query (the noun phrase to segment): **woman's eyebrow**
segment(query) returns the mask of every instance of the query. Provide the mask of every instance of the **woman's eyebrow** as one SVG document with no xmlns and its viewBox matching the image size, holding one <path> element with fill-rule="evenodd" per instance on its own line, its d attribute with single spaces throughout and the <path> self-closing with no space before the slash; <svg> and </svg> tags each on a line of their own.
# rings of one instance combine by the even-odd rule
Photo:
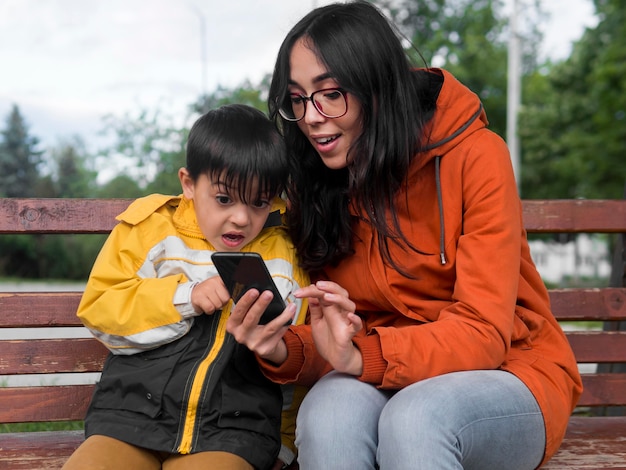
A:
<svg viewBox="0 0 626 470">
<path fill-rule="evenodd" d="M 328 79 L 335 79 L 333 75 L 329 72 L 328 72 L 321 74 L 313 78 L 312 82 L 314 83 L 318 83 Z M 287 84 L 291 85 L 300 86 L 295 80 L 289 79 Z"/>
</svg>

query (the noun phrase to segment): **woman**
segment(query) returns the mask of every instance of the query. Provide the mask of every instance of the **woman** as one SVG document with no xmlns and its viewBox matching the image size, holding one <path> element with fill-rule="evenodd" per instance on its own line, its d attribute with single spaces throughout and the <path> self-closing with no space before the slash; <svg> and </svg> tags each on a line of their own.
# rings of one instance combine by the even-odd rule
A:
<svg viewBox="0 0 626 470">
<path fill-rule="evenodd" d="M 281 329 L 282 317 L 264 329 L 255 324 L 267 300 L 252 294 L 236 307 L 226 328 L 256 353 L 267 376 L 277 382 L 313 385 L 299 410 L 296 433 L 300 469 L 533 469 L 549 459 L 557 449 L 582 388 L 573 353 L 550 310 L 548 294 L 530 256 L 515 179 L 505 143 L 487 128 L 487 119 L 478 97 L 442 69 L 412 69 L 396 34 L 384 16 L 366 1 L 320 7 L 303 18 L 288 34 L 279 51 L 269 95 L 270 112 L 286 138 L 291 155 L 290 219 L 291 234 L 304 266 L 317 282 L 294 293 L 310 301 L 310 324 Z"/>
</svg>

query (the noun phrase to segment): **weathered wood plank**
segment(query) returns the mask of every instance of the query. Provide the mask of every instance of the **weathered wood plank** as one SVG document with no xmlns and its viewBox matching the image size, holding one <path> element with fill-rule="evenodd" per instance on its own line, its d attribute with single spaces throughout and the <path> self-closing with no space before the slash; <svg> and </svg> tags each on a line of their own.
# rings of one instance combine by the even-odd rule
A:
<svg viewBox="0 0 626 470">
<path fill-rule="evenodd" d="M 583 393 L 577 405 L 583 407 L 590 406 L 622 406 L 626 405 L 626 373 L 599 373 L 597 374 L 582 374 L 583 384 Z M 626 439 L 626 433 L 623 437 Z"/>
<path fill-rule="evenodd" d="M 4 470 L 32 470 L 55 469 L 61 468 L 67 459 L 84 439 L 84 431 L 49 431 L 43 432 L 9 433 L 0 435 L 0 468 Z"/>
<path fill-rule="evenodd" d="M 82 295 L 82 292 L 24 292 L 20 293 L 6 292 L 0 292 L 0 327 L 81 326 L 75 314 Z M 626 288 L 583 288 L 579 289 L 555 289 L 550 291 L 550 298 L 553 311 L 557 319 L 567 321 L 610 320 L 626 320 Z"/>
<path fill-rule="evenodd" d="M 129 205 L 132 199 L 36 199 L 0 198 L 0 233 L 107 233 L 115 224 L 115 217 Z M 626 200 L 523 200 L 524 223 L 528 231 L 538 233 L 593 232 L 615 233 L 624 231 L 624 220 L 626 220 Z"/>
<path fill-rule="evenodd" d="M 626 331 L 567 331 L 566 335 L 576 357 L 578 363 L 609 363 L 626 362 Z"/>
<path fill-rule="evenodd" d="M 0 292 L 0 328 L 15 327 L 23 328 L 40 327 L 82 326 L 76 315 L 77 310 L 82 294 L 81 292 L 26 292 L 22 293 Z"/>
<path fill-rule="evenodd" d="M 0 423 L 6 423 L 83 420 L 93 392 L 94 385 L 65 385 L 63 386 L 19 387 L 0 387 Z M 2 434 L 0 434 L 0 449 L 2 445 Z"/>
<path fill-rule="evenodd" d="M 614 469 L 626 469 L 626 417 L 596 417 L 592 418 L 580 417 L 571 417 L 565 439 L 556 455 L 542 468 L 546 470 L 574 470 L 591 469 L 595 470 Z"/>
<path fill-rule="evenodd" d="M 23 374 L 43 374 L 97 372 L 101 371 L 108 351 L 100 342 L 91 338 L 75 338 L 69 339 L 10 340 L 0 343 L 1 354 L 0 359 L 0 375 Z"/>
<path fill-rule="evenodd" d="M 129 206 L 133 199 L 38 199 L 0 198 L 0 233 L 108 233 L 116 224 L 115 217 Z"/>
<path fill-rule="evenodd" d="M 623 233 L 625 229 L 626 211 L 626 200 L 523 200 L 523 212 L 524 224 L 528 232 L 535 233 Z"/>
<path fill-rule="evenodd" d="M 564 289 L 554 289 L 549 292 L 552 310 L 556 318 L 564 321 L 568 320 L 577 321 L 594 320 L 592 321 L 605 320 L 615 321 L 620 320 L 626 320 L 626 288 L 586 288 Z"/>
</svg>

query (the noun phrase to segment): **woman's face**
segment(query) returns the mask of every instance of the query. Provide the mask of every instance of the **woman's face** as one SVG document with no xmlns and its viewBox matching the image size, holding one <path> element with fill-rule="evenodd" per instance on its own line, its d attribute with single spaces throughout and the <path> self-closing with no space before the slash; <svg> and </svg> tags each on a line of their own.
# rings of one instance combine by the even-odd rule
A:
<svg viewBox="0 0 626 470">
<path fill-rule="evenodd" d="M 362 127 L 360 116 L 361 112 L 361 105 L 353 95 L 346 93 L 346 97 L 348 105 L 346 114 L 338 118 L 328 118 L 321 114 L 310 102 L 306 102 L 306 111 L 303 119 L 297 122 L 299 128 L 308 139 L 328 168 L 339 169 L 346 167 L 348 150 L 361 133 Z M 326 68 L 318 59 L 316 55 L 307 45 L 307 41 L 301 38 L 293 46 L 290 56 L 290 67 L 291 71 L 289 93 L 299 94 L 307 97 L 316 91 L 323 89 L 339 87 L 339 85 Z"/>
</svg>

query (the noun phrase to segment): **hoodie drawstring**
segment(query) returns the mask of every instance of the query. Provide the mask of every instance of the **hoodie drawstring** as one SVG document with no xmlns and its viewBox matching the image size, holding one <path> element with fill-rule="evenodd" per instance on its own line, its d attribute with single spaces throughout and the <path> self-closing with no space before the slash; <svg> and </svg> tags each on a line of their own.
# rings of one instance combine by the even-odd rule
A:
<svg viewBox="0 0 626 470">
<path fill-rule="evenodd" d="M 440 259 L 441 265 L 445 265 L 447 262 L 445 254 L 445 228 L 444 219 L 443 204 L 441 187 L 440 174 L 440 166 L 441 156 L 435 156 L 435 171 L 436 183 L 437 197 L 439 209 L 440 225 Z"/>
</svg>

